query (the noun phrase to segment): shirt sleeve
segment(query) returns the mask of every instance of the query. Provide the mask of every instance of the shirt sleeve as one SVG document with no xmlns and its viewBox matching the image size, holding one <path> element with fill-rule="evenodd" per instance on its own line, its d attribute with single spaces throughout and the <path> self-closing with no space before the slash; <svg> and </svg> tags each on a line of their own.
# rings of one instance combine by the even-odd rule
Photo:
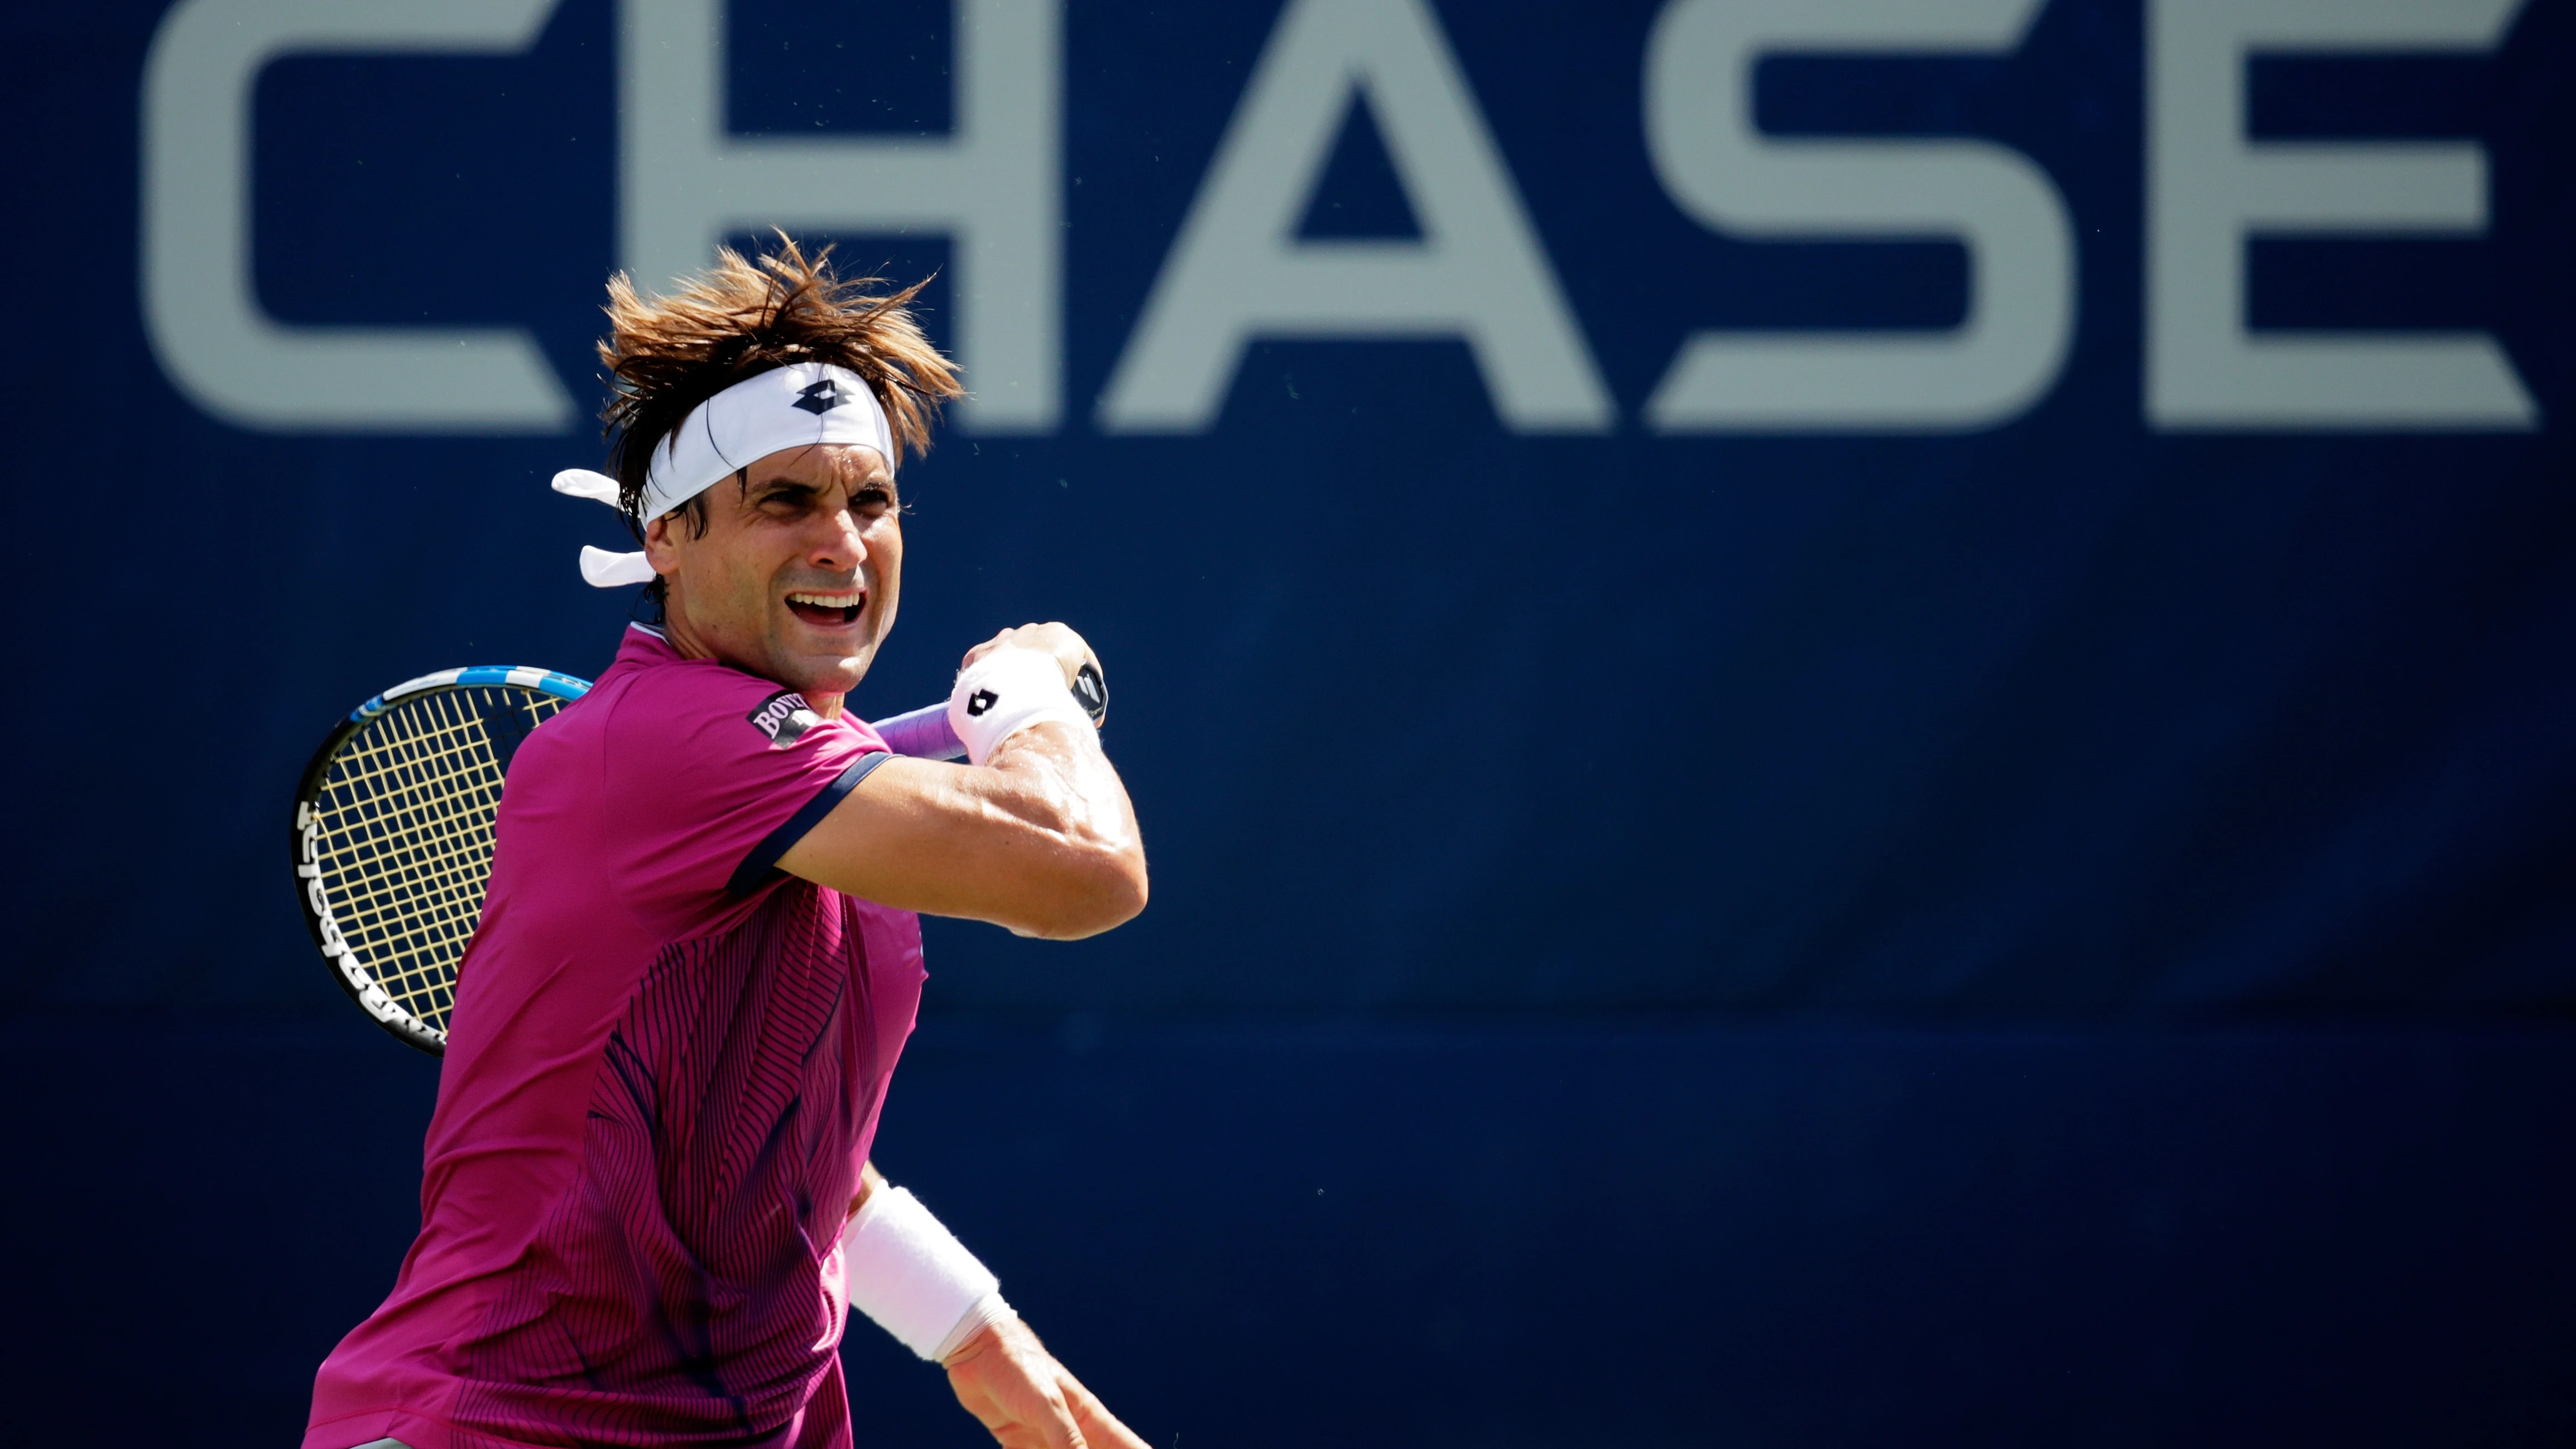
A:
<svg viewBox="0 0 2576 1449">
<path fill-rule="evenodd" d="M 620 894 L 647 927 L 671 940 L 716 923 L 778 876 L 776 861 L 889 755 L 867 725 L 847 716 L 825 720 L 797 693 L 715 663 L 693 662 L 653 669 L 616 701 L 604 735 L 604 858 Z"/>
</svg>

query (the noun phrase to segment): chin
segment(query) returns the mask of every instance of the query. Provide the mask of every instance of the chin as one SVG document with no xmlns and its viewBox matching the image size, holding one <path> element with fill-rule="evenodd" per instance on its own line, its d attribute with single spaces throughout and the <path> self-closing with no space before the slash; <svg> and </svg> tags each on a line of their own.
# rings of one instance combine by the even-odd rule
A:
<svg viewBox="0 0 2576 1449">
<path fill-rule="evenodd" d="M 872 643 L 854 653 L 844 653 L 832 646 L 787 651 L 782 681 L 804 692 L 833 694 L 848 693 L 864 677 L 873 660 L 876 645 Z"/>
</svg>

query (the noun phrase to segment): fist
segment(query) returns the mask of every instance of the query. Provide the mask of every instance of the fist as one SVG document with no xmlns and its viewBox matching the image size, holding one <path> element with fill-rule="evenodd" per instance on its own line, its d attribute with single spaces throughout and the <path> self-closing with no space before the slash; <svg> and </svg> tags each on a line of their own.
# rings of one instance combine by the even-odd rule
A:
<svg viewBox="0 0 2576 1449">
<path fill-rule="evenodd" d="M 1066 685 L 1098 723 L 1106 707 L 1105 676 L 1095 653 L 1079 634 L 1061 622 L 1031 623 L 1002 631 L 967 652 L 960 663 L 961 671 L 997 649 L 1020 648 L 1046 653 L 1055 659 L 1064 673 Z M 1088 686 L 1081 678 L 1087 669 L 1091 677 Z"/>
</svg>

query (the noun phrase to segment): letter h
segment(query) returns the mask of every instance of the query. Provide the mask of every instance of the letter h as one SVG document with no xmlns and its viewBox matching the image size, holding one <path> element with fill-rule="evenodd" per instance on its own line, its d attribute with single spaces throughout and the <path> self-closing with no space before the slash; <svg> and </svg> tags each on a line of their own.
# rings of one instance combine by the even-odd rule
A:
<svg viewBox="0 0 2576 1449">
<path fill-rule="evenodd" d="M 728 234 L 781 227 L 793 232 L 946 233 L 951 239 L 958 325 L 953 348 L 975 395 L 958 409 L 961 426 L 985 433 L 1053 431 L 1061 416 L 1062 0 L 957 0 L 954 49 L 955 127 L 950 137 L 746 137 L 726 132 L 722 0 L 622 0 L 620 30 L 620 251 L 622 263 L 648 294 L 709 263 L 716 242 Z"/>
</svg>

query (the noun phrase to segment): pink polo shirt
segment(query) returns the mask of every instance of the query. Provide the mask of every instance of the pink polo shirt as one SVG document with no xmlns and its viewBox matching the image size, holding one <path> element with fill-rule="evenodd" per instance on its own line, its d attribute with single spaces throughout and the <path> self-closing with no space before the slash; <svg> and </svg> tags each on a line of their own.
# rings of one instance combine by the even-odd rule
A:
<svg viewBox="0 0 2576 1449">
<path fill-rule="evenodd" d="M 510 765 L 485 913 L 464 961 L 425 1159 L 421 1230 L 384 1305 L 343 1340 L 319 1370 L 304 1449 L 348 1449 L 390 1435 L 418 1449 L 537 1445 L 708 1445 L 838 1449 L 851 1441 L 837 1351 L 842 1319 L 838 1238 L 924 980 L 917 918 L 779 873 L 774 862 L 887 755 L 864 722 L 819 719 L 798 695 L 719 663 L 683 660 L 659 635 L 638 625 L 594 689 L 529 736 Z"/>
</svg>

